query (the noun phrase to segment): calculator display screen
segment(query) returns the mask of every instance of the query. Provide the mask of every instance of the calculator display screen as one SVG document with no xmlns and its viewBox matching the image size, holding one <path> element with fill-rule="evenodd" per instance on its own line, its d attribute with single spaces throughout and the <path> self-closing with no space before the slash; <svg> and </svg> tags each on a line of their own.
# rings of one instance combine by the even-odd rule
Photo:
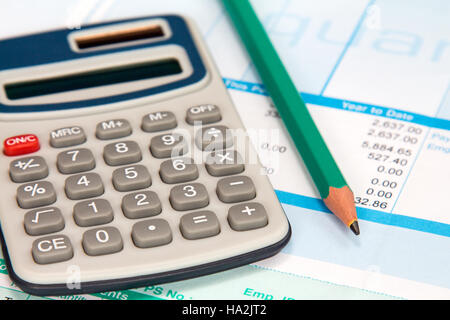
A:
<svg viewBox="0 0 450 320">
<path fill-rule="evenodd" d="M 71 91 L 75 90 L 92 88 L 102 86 L 162 77 L 181 73 L 182 69 L 179 62 L 175 59 L 166 59 L 158 61 L 154 61 L 123 66 L 78 73 L 51 78 L 13 83 L 4 85 L 8 99 L 13 100 Z"/>
</svg>

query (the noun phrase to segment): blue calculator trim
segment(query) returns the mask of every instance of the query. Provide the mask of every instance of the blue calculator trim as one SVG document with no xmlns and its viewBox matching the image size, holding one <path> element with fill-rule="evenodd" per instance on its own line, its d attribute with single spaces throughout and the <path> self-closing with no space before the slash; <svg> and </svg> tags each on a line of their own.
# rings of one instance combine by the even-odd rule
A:
<svg viewBox="0 0 450 320">
<path fill-rule="evenodd" d="M 114 53 L 167 45 L 178 45 L 184 48 L 188 56 L 194 71 L 189 77 L 184 79 L 152 88 L 118 95 L 87 100 L 83 100 L 65 103 L 30 105 L 7 105 L 0 103 L 0 113 L 14 113 L 56 111 L 61 110 L 92 107 L 141 98 L 191 85 L 203 79 L 206 75 L 207 71 L 190 32 L 185 20 L 181 17 L 176 15 L 167 15 L 163 16 L 150 16 L 134 19 L 118 20 L 113 22 L 93 24 L 79 29 L 84 30 L 121 23 L 134 22 L 151 19 L 164 19 L 169 24 L 172 34 L 169 38 L 161 41 L 87 52 L 75 52 L 69 47 L 68 35 L 75 31 L 65 29 L 4 40 L 0 41 L 0 72 L 5 70 L 42 65 L 104 55 Z"/>
</svg>

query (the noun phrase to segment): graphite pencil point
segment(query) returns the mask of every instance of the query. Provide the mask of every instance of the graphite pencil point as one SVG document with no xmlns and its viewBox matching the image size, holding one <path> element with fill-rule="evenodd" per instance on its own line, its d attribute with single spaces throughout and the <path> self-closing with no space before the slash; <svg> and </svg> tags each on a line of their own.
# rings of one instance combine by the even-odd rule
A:
<svg viewBox="0 0 450 320">
<path fill-rule="evenodd" d="M 349 226 L 352 231 L 355 235 L 359 235 L 360 233 L 359 225 L 357 221 L 355 221 Z"/>
</svg>

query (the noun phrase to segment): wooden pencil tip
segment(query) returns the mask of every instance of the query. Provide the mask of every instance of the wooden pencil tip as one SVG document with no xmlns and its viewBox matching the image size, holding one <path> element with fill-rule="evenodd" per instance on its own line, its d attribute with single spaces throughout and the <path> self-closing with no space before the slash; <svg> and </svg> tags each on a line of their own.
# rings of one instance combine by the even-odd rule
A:
<svg viewBox="0 0 450 320">
<path fill-rule="evenodd" d="M 331 212 L 335 214 L 346 226 L 350 227 L 355 234 L 359 234 L 359 227 L 357 222 L 357 218 L 356 209 L 354 202 L 354 197 L 352 192 L 348 186 L 341 187 L 343 188 L 338 188 L 330 187 L 328 197 L 324 201 L 325 205 L 329 208 Z"/>
<path fill-rule="evenodd" d="M 355 235 L 359 235 L 360 233 L 359 225 L 357 221 L 355 221 L 349 226 L 351 230 Z"/>
</svg>

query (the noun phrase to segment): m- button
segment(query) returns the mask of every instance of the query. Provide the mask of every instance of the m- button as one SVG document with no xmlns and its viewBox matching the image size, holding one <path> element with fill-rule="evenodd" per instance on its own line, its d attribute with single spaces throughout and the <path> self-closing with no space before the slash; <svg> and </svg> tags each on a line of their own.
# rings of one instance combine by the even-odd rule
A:
<svg viewBox="0 0 450 320">
<path fill-rule="evenodd" d="M 77 125 L 72 127 L 67 127 L 54 130 L 50 133 L 50 143 L 52 147 L 56 148 L 60 148 L 78 145 L 84 143 L 86 140 L 86 136 L 83 129 Z"/>
</svg>

